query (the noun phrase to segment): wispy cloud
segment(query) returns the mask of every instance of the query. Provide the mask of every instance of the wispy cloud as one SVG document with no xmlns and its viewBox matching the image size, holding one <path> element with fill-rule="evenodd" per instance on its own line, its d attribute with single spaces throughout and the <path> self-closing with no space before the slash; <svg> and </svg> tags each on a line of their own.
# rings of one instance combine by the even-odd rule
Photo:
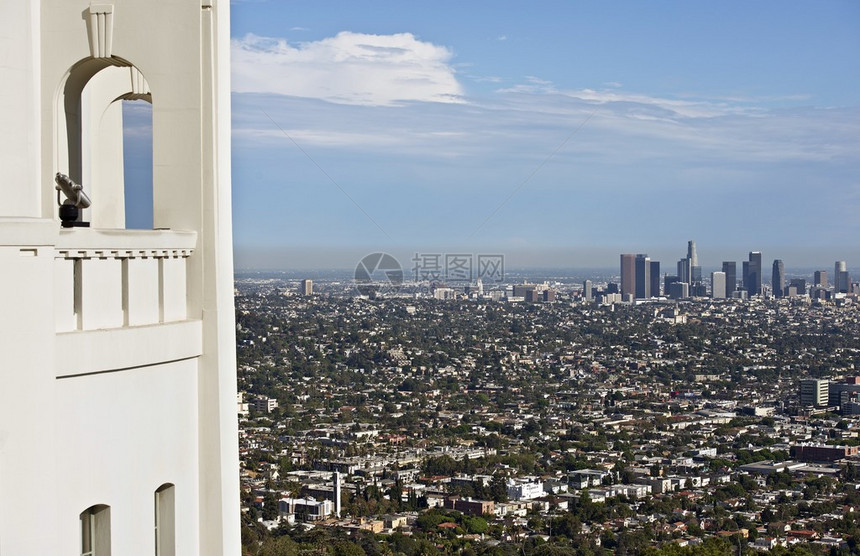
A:
<svg viewBox="0 0 860 556">
<path fill-rule="evenodd" d="M 497 76 L 469 76 L 469 80 L 470 79 L 475 82 L 499 83 L 503 80 Z"/>
<path fill-rule="evenodd" d="M 673 161 L 681 168 L 704 168 L 711 172 L 803 161 L 821 163 L 839 162 L 857 164 L 860 144 L 860 110 L 853 108 L 815 109 L 811 108 L 777 109 L 711 105 L 703 101 L 678 106 L 674 100 L 640 95 L 609 99 L 602 95 L 539 94 L 519 92 L 500 93 L 489 99 L 474 99 L 468 104 L 408 103 L 399 107 L 338 105 L 319 100 L 273 95 L 237 95 L 234 100 L 234 136 L 240 143 L 255 142 L 270 144 L 282 141 L 277 132 L 254 106 L 264 107 L 301 145 L 390 156 L 400 154 L 423 160 L 473 160 L 475 165 L 520 161 L 526 168 L 535 164 L 593 110 L 595 115 L 583 132 L 554 158 L 552 165 L 581 164 L 619 166 Z"/>
<path fill-rule="evenodd" d="M 464 94 L 450 62 L 453 55 L 448 48 L 419 40 L 412 34 L 373 35 L 343 31 L 333 37 L 311 42 L 291 43 L 282 38 L 272 38 L 249 35 L 232 41 L 232 80 L 234 93 L 267 93 L 320 99 L 341 104 L 387 106 L 413 101 L 441 103 L 462 103 Z"/>
</svg>

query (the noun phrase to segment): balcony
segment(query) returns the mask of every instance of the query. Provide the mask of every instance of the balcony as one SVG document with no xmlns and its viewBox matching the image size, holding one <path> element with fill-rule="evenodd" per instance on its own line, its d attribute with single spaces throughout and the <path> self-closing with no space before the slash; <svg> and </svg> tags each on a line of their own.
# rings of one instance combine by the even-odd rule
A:
<svg viewBox="0 0 860 556">
<path fill-rule="evenodd" d="M 189 320 L 187 301 L 187 264 L 196 246 L 197 236 L 195 232 L 164 230 L 112 230 L 78 228 L 60 230 L 54 250 L 54 318 L 58 353 L 75 353 L 75 358 L 57 357 L 57 376 L 71 376 L 146 366 L 199 356 L 202 351 L 202 330 L 199 320 Z"/>
<path fill-rule="evenodd" d="M 164 230 L 105 230 L 79 228 L 60 231 L 55 250 L 54 278 L 55 290 L 55 323 L 57 332 L 106 329 L 182 321 L 187 318 L 186 273 L 187 260 L 193 252 L 196 244 L 196 233 Z"/>
</svg>

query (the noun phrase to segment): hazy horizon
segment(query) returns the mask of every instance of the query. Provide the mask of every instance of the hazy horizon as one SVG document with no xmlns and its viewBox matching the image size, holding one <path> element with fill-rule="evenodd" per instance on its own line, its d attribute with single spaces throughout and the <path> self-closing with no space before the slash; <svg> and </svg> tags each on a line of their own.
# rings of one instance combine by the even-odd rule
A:
<svg viewBox="0 0 860 556">
<path fill-rule="evenodd" d="M 548 270 L 552 269 L 569 270 L 597 270 L 618 272 L 620 264 L 619 257 L 621 253 L 645 253 L 661 263 L 661 273 L 674 274 L 677 261 L 686 255 L 686 242 L 679 244 L 678 249 L 628 249 L 607 254 L 595 249 L 587 252 L 571 250 L 514 250 L 494 249 L 481 250 L 453 249 L 379 249 L 355 247 L 331 248 L 300 248 L 236 249 L 234 266 L 237 272 L 252 271 L 351 270 L 366 255 L 379 252 L 388 253 L 395 257 L 406 272 L 414 266 L 413 259 L 416 254 L 467 254 L 475 258 L 479 255 L 504 255 L 505 268 L 521 270 Z M 749 251 L 762 251 L 765 274 L 769 275 L 773 259 L 782 259 L 787 271 L 827 270 L 829 277 L 833 272 L 834 261 L 846 259 L 849 271 L 856 281 L 855 270 L 860 270 L 860 261 L 838 256 L 834 251 L 828 251 L 832 256 L 824 259 L 822 253 L 808 252 L 802 257 L 793 258 L 758 248 L 745 251 L 724 249 L 711 251 L 704 250 L 698 245 L 697 250 L 702 271 L 718 270 L 724 261 L 736 261 L 739 270 Z"/>
</svg>

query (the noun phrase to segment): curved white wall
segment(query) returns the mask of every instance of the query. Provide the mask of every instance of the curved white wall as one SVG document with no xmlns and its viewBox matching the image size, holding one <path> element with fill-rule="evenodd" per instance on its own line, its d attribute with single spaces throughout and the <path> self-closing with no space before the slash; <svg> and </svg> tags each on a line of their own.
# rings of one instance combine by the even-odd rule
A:
<svg viewBox="0 0 860 556">
<path fill-rule="evenodd" d="M 113 4 L 74 0 L 4 0 L 0 5 L 0 165 L 4 173 L 0 183 L 0 350 L 4 357 L 0 377 L 0 554 L 73 554 L 80 550 L 80 512 L 96 504 L 109 505 L 113 554 L 153 553 L 154 490 L 167 482 L 175 485 L 177 555 L 240 553 L 238 461 L 230 199 L 229 2 L 182 2 L 175 0 L 116 0 Z M 154 226 L 172 231 L 122 231 L 118 157 L 122 151 L 107 138 L 121 123 L 116 113 L 85 109 L 104 105 L 121 85 L 103 83 L 84 94 L 84 84 L 97 69 L 134 64 L 145 76 L 153 94 Z M 84 155 L 91 156 L 94 227 L 59 231 L 53 174 L 85 169 Z M 69 135 L 82 146 L 76 162 L 70 161 Z M 103 33 L 87 31 L 89 23 L 101 22 Z M 66 117 L 85 118 L 67 127 Z"/>
<path fill-rule="evenodd" d="M 58 483 L 56 501 L 57 515 L 67 517 L 59 521 L 59 546 L 72 547 L 77 545 L 80 533 L 75 516 L 93 504 L 105 504 L 111 507 L 112 554 L 154 554 L 154 491 L 164 483 L 174 483 L 176 496 L 176 554 L 198 554 L 198 446 L 197 361 L 192 359 L 175 363 L 115 372 L 59 379 L 56 391 L 56 413 L 65 416 L 57 425 Z"/>
</svg>

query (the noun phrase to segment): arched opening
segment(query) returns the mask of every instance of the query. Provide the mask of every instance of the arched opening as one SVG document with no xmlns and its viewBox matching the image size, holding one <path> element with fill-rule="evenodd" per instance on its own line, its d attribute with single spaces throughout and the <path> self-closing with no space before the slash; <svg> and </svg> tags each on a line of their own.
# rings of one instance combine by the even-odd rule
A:
<svg viewBox="0 0 860 556">
<path fill-rule="evenodd" d="M 100 228 L 152 228 L 152 97 L 148 84 L 138 69 L 130 63 L 116 57 L 109 59 L 88 59 L 74 65 L 64 82 L 59 100 L 57 127 L 56 171 L 68 174 L 74 181 L 81 183 L 93 202 L 90 208 L 82 211 L 80 219 Z"/>
<path fill-rule="evenodd" d="M 81 545 L 80 556 L 109 556 L 111 552 L 110 507 L 106 505 L 99 504 L 89 507 L 80 514 Z"/>
<path fill-rule="evenodd" d="M 155 492 L 155 501 L 154 510 L 155 552 L 156 556 L 175 556 L 176 552 L 175 545 L 175 486 L 169 482 L 160 486 Z"/>
</svg>

